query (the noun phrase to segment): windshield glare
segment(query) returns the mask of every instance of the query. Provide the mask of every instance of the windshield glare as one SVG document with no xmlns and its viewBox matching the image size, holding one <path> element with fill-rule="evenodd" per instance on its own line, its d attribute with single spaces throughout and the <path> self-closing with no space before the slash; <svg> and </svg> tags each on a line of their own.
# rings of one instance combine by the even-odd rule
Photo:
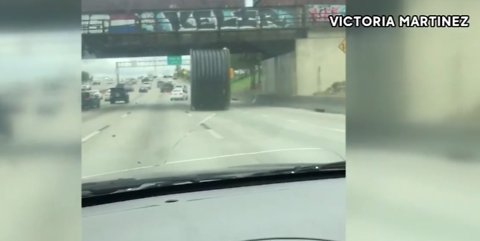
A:
<svg viewBox="0 0 480 241">
<path fill-rule="evenodd" d="M 185 1 L 172 8 L 168 6 L 149 11 L 138 10 L 122 15 L 116 13 L 123 9 L 83 11 L 81 20 L 83 35 L 82 91 L 92 90 L 92 99 L 82 98 L 82 182 L 135 178 L 190 175 L 218 171 L 235 171 L 240 166 L 261 170 L 299 163 L 331 163 L 345 160 L 345 51 L 345 30 L 330 28 L 326 19 L 318 14 L 319 9 L 336 9 L 331 13 L 344 14 L 345 2 L 333 5 L 266 3 L 240 11 L 239 8 L 207 3 L 202 10 L 193 8 Z M 148 41 L 151 34 L 158 34 L 158 41 Z M 206 18 L 205 9 L 210 9 Z"/>
</svg>

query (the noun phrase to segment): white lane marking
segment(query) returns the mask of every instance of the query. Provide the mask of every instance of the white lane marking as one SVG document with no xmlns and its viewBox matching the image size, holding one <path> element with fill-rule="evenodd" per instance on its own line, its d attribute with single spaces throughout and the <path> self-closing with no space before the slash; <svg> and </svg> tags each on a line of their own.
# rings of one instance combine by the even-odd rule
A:
<svg viewBox="0 0 480 241">
<path fill-rule="evenodd" d="M 110 125 L 105 125 L 105 126 L 99 129 L 98 130 L 98 131 L 102 131 L 110 127 Z"/>
<path fill-rule="evenodd" d="M 192 117 L 192 114 L 190 113 L 186 114 L 190 117 Z"/>
<path fill-rule="evenodd" d="M 158 166 L 159 165 L 148 165 L 150 166 L 135 167 L 137 168 L 124 169 L 115 171 L 107 172 L 99 174 L 88 176 L 83 176 L 82 179 L 86 179 L 91 178 L 98 177 L 106 175 L 121 173 L 137 170 L 150 168 Z"/>
<path fill-rule="evenodd" d="M 204 160 L 209 160 L 221 158 L 230 157 L 241 156 L 254 155 L 268 153 L 280 152 L 291 151 L 295 151 L 316 150 L 324 150 L 324 148 L 315 148 L 309 147 L 311 148 L 292 148 L 276 149 L 263 151 L 253 152 L 240 153 L 223 155 L 216 156 L 210 157 L 198 158 L 175 161 L 165 163 L 168 164 L 172 164 L 190 162 Z"/>
<path fill-rule="evenodd" d="M 287 120 L 290 122 L 297 123 L 298 121 L 291 119 Z"/>
<path fill-rule="evenodd" d="M 128 115 L 129 114 L 125 113 L 120 117 L 123 118 L 124 118 L 128 116 Z"/>
<path fill-rule="evenodd" d="M 215 116 L 217 114 L 215 113 L 212 114 L 203 119 L 199 124 L 203 124 L 204 123 Z"/>
<path fill-rule="evenodd" d="M 223 139 L 223 136 L 222 136 L 218 133 L 211 129 L 209 129 L 208 132 L 214 137 L 218 139 Z"/>
<path fill-rule="evenodd" d="M 98 131 L 95 131 L 91 133 L 83 138 L 82 139 L 82 143 L 85 142 L 96 135 L 100 133 L 100 131 L 96 130 Z"/>
<path fill-rule="evenodd" d="M 345 133 L 345 130 L 341 129 L 329 128 L 320 128 L 323 129 L 333 131 Z"/>
<path fill-rule="evenodd" d="M 266 118 L 270 116 L 266 114 L 261 114 L 263 115 L 261 116 Z"/>
</svg>

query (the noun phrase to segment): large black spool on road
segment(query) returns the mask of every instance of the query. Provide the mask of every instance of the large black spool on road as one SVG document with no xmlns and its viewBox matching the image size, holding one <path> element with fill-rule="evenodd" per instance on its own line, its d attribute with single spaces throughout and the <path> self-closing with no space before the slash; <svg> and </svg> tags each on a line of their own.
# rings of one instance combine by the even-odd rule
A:
<svg viewBox="0 0 480 241">
<path fill-rule="evenodd" d="M 230 64 L 230 51 L 225 48 L 223 49 L 193 49 L 190 51 L 191 61 L 191 108 L 194 110 L 211 109 L 220 110 L 227 110 L 230 104 L 230 80 L 229 76 Z"/>
</svg>

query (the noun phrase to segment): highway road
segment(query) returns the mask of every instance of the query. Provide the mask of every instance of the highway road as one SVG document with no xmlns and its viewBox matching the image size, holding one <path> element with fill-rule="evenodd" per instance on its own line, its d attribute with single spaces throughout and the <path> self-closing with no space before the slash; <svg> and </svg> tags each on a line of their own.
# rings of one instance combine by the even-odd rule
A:
<svg viewBox="0 0 480 241">
<path fill-rule="evenodd" d="M 138 93 L 138 84 L 135 91 L 130 94 L 130 104 L 113 104 L 103 101 L 100 109 L 82 112 L 82 176 L 84 180 L 120 173 L 127 173 L 131 171 L 167 168 L 171 170 L 228 168 L 232 166 L 256 164 L 299 162 L 331 162 L 345 157 L 345 115 L 329 114 L 297 109 L 261 106 L 256 106 L 243 100 L 233 101 L 230 109 L 226 111 L 190 111 L 189 101 L 170 101 L 169 94 L 160 92 L 154 85 L 149 93 Z"/>
</svg>

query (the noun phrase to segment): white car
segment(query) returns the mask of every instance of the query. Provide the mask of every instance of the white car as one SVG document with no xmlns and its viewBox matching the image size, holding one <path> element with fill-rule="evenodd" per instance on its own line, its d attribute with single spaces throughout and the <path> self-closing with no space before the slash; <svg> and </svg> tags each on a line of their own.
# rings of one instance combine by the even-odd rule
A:
<svg viewBox="0 0 480 241">
<path fill-rule="evenodd" d="M 82 85 L 82 91 L 86 91 L 91 90 L 91 86 L 87 84 L 86 85 Z"/>
<path fill-rule="evenodd" d="M 172 90 L 170 99 L 171 101 L 178 100 L 188 100 L 188 96 L 186 92 L 181 88 L 176 88 Z"/>
<path fill-rule="evenodd" d="M 103 99 L 103 97 L 102 93 L 98 90 L 91 90 L 91 93 L 97 97 L 97 98 L 102 99 Z"/>
<path fill-rule="evenodd" d="M 188 90 L 186 85 L 178 85 L 178 84 L 174 86 L 174 89 L 181 89 L 185 92 L 187 93 L 188 91 L 186 90 Z"/>
<path fill-rule="evenodd" d="M 151 84 L 149 83 L 143 83 L 142 86 L 144 88 L 148 88 L 146 89 L 151 90 Z"/>
<path fill-rule="evenodd" d="M 104 96 L 103 96 L 105 101 L 109 101 L 110 99 L 111 92 L 109 88 L 104 94 Z"/>
</svg>

